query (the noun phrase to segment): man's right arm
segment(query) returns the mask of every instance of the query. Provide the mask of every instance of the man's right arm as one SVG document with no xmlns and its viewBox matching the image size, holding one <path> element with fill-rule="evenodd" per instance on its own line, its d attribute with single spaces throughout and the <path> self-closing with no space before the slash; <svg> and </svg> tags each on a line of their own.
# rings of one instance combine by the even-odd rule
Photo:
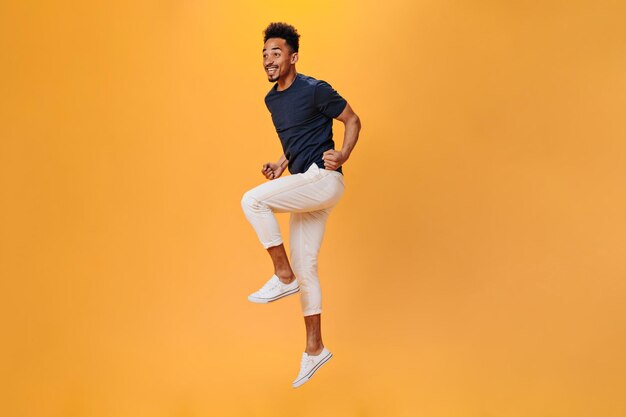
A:
<svg viewBox="0 0 626 417">
<path fill-rule="evenodd" d="M 284 170 L 286 167 L 288 163 L 288 161 L 283 153 L 277 162 L 278 165 Z"/>
<path fill-rule="evenodd" d="M 288 165 L 288 161 L 283 153 L 277 162 L 275 163 L 268 162 L 263 165 L 261 172 L 265 177 L 271 180 L 280 177 Z"/>
</svg>

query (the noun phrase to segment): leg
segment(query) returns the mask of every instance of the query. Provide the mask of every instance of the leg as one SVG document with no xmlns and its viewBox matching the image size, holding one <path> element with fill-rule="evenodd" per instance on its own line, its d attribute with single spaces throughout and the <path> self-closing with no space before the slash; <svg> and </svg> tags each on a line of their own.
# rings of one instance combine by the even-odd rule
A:
<svg viewBox="0 0 626 417">
<path fill-rule="evenodd" d="M 316 371 L 332 357 L 332 353 L 324 346 L 321 333 L 321 293 L 317 271 L 317 260 L 322 241 L 326 223 L 332 207 L 321 210 L 305 213 L 292 213 L 290 221 L 291 238 L 292 264 L 299 280 L 301 291 L 301 299 L 307 336 L 305 350 L 302 354 L 300 369 L 298 375 L 291 385 L 294 387 L 299 387 L 311 378 Z"/>
<path fill-rule="evenodd" d="M 304 316 L 307 336 L 307 342 L 305 352 L 310 355 L 319 355 L 323 349 L 324 345 L 322 341 L 321 330 L 321 314 L 316 314 L 314 315 Z"/>
<path fill-rule="evenodd" d="M 263 246 L 267 250 L 273 261 L 275 273 L 283 283 L 288 283 L 294 280 L 294 272 L 291 267 L 284 248 L 283 241 L 274 213 L 289 212 L 303 212 L 321 209 L 335 205 L 344 191 L 343 177 L 340 173 L 321 169 L 313 163 L 307 172 L 288 176 L 266 182 L 246 192 L 241 201 L 242 207 L 247 218 L 254 228 Z"/>
<path fill-rule="evenodd" d="M 321 291 L 318 274 L 318 256 L 321 246 L 328 217 L 332 208 L 305 213 L 291 213 L 290 222 L 291 261 L 299 283 L 301 296 L 301 306 L 305 321 L 307 336 L 307 342 L 305 352 L 312 355 L 318 355 L 324 347 L 321 335 L 321 312 L 322 308 L 321 297 Z"/>
<path fill-rule="evenodd" d="M 283 243 L 279 245 L 266 248 L 271 257 L 274 265 L 274 269 L 275 273 L 283 283 L 288 284 L 292 282 L 296 278 L 292 269 L 289 262 Z"/>
</svg>

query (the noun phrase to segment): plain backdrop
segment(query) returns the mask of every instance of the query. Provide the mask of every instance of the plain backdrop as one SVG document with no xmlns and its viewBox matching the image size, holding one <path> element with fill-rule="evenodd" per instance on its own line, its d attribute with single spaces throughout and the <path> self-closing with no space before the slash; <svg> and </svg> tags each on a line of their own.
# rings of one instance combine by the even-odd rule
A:
<svg viewBox="0 0 626 417">
<path fill-rule="evenodd" d="M 626 412 L 625 236 L 626 124 L 626 7 L 619 1 L 232 1 L 112 1 L 4 1 L 0 6 L 0 254 L 2 415 L 19 417 L 382 416 L 468 417 L 623 416 Z M 304 323 L 296 296 L 268 305 L 251 304 L 246 298 L 273 274 L 270 261 L 240 208 L 243 192 L 265 180 L 260 172 L 263 162 L 276 161 L 283 151 L 262 98 L 272 86 L 262 69 L 262 30 L 273 20 L 294 24 L 301 33 L 298 72 L 327 81 L 346 98 L 362 120 L 361 138 L 344 168 L 346 193 L 330 217 L 318 263 L 323 295 L 322 338 L 335 357 L 300 389 L 291 388 L 305 344 Z M 341 147 L 344 126 L 335 120 L 335 141 Z M 287 237 L 289 215 L 279 214 L 281 229 Z"/>
</svg>

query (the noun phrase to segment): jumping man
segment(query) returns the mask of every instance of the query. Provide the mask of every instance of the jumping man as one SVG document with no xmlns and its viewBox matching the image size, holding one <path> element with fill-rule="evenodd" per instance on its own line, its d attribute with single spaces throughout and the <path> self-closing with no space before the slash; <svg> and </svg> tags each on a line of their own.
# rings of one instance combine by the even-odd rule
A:
<svg viewBox="0 0 626 417">
<path fill-rule="evenodd" d="M 308 381 L 318 369 L 333 356 L 323 343 L 321 333 L 321 291 L 317 270 L 317 260 L 328 216 L 344 193 L 344 177 L 342 169 L 357 142 L 361 126 L 360 120 L 345 99 L 327 82 L 296 72 L 300 36 L 292 25 L 281 23 L 270 23 L 264 32 L 263 63 L 269 82 L 275 83 L 265 97 L 265 102 L 270 113 L 284 152 L 276 163 L 266 162 L 260 172 L 269 180 L 245 193 L 241 201 L 244 213 L 273 262 L 274 274 L 259 290 L 249 295 L 248 300 L 257 303 L 268 303 L 299 292 L 307 337 L 305 350 L 302 354 L 299 373 L 291 385 L 296 388 Z M 290 255 L 288 259 L 274 213 L 290 213 Z M 340 151 L 334 149 L 332 126 L 334 118 L 345 124 L 343 145 Z M 286 167 L 291 175 L 280 178 Z"/>
</svg>

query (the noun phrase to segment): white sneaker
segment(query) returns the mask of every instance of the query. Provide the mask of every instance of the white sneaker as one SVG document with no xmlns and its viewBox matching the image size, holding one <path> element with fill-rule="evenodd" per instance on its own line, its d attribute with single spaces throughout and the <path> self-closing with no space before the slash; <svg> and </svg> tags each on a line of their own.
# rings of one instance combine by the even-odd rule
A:
<svg viewBox="0 0 626 417">
<path fill-rule="evenodd" d="M 281 281 L 278 276 L 274 274 L 259 290 L 249 295 L 248 300 L 255 303 L 268 303 L 296 293 L 299 291 L 298 279 L 294 279 L 291 283 L 285 284 Z"/>
<path fill-rule="evenodd" d="M 300 371 L 298 375 L 294 381 L 293 380 L 292 386 L 295 388 L 300 386 L 309 380 L 320 367 L 324 364 L 332 357 L 332 353 L 324 347 L 321 353 L 315 356 L 309 355 L 305 352 L 303 352 L 301 360 Z"/>
</svg>

